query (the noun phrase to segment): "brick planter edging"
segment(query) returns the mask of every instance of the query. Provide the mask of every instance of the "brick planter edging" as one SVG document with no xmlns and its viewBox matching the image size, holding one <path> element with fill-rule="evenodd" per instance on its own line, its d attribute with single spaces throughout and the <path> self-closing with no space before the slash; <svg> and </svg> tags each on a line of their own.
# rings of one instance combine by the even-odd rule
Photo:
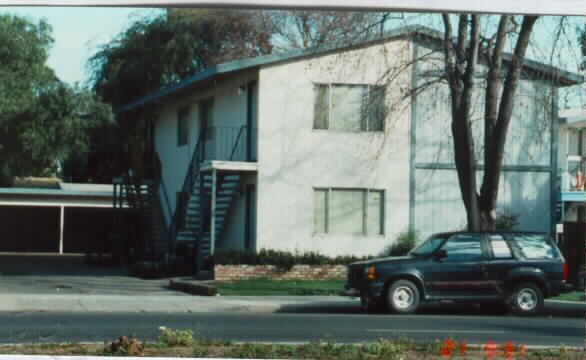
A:
<svg viewBox="0 0 586 360">
<path fill-rule="evenodd" d="M 264 278 L 275 280 L 342 280 L 346 279 L 347 273 L 347 269 L 346 265 L 294 265 L 290 271 L 284 272 L 276 266 L 272 265 L 214 265 L 214 279 L 222 281 L 241 280 Z"/>
</svg>

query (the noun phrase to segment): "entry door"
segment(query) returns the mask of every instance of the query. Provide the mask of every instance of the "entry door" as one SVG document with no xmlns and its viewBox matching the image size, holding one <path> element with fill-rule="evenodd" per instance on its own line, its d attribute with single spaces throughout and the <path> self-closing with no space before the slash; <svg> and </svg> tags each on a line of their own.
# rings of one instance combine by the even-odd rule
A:
<svg viewBox="0 0 586 360">
<path fill-rule="evenodd" d="M 454 297 L 481 295 L 487 295 L 490 291 L 483 269 L 485 261 L 482 248 L 482 236 L 477 234 L 458 234 L 451 237 L 442 245 L 441 249 L 446 251 L 448 257 L 431 259 L 425 268 L 424 275 L 427 288 L 430 295 L 449 298 Z"/>
<path fill-rule="evenodd" d="M 213 98 L 202 100 L 199 104 L 199 115 L 201 127 L 201 131 L 203 132 L 204 150 L 204 160 L 214 160 L 216 157 L 216 153 L 215 138 L 212 112 L 213 114 Z"/>
</svg>

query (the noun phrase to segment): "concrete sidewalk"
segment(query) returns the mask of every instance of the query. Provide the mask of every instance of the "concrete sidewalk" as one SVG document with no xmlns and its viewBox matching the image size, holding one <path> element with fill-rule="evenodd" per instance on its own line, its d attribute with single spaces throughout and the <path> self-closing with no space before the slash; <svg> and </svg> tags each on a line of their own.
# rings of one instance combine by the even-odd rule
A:
<svg viewBox="0 0 586 360">
<path fill-rule="evenodd" d="M 277 312 L 285 308 L 311 306 L 317 306 L 327 307 L 333 305 L 358 306 L 357 302 L 344 297 L 330 296 L 252 297 L 242 296 L 228 297 L 216 296 L 212 297 L 200 296 L 172 296 L 166 295 L 138 296 L 116 295 L 56 294 L 33 295 L 29 294 L 0 294 L 0 311 L 5 312 L 157 312 L 179 313 L 184 312 L 204 313 L 209 312 L 259 312 L 266 313 Z"/>
</svg>

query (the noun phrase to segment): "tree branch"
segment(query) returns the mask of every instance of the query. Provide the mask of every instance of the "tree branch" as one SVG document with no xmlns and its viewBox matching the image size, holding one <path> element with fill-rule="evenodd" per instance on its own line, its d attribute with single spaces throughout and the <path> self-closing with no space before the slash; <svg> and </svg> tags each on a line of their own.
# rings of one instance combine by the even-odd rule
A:
<svg viewBox="0 0 586 360">
<path fill-rule="evenodd" d="M 497 109 L 499 103 L 498 99 L 499 77 L 502 66 L 502 56 L 506 42 L 507 29 L 510 22 L 511 16 L 502 16 L 500 20 L 496 36 L 494 48 L 489 56 L 488 64 L 489 70 L 487 76 L 487 87 L 485 95 L 485 105 L 484 122 L 485 128 L 484 141 L 485 145 L 484 156 L 484 164 L 492 163 L 492 158 L 495 153 L 493 137 L 494 129 L 497 121 L 498 113 Z M 483 185 L 481 191 L 481 203 L 485 203 L 487 198 L 488 190 L 486 186 L 488 183 L 489 172 L 484 172 Z"/>
<path fill-rule="evenodd" d="M 483 186 L 482 201 L 487 208 L 495 208 L 496 204 L 505 146 L 509 125 L 512 115 L 513 106 L 515 98 L 514 96 L 518 85 L 523 64 L 533 27 L 538 18 L 537 16 L 525 16 L 523 20 L 509 68 L 503 86 L 502 95 L 492 141 L 490 142 L 492 154 L 486 164 L 485 179 Z"/>
</svg>

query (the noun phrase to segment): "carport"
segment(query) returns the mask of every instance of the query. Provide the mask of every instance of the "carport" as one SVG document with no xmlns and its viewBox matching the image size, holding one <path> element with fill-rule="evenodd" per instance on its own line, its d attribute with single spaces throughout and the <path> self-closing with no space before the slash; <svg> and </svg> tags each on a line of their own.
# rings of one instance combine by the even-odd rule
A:
<svg viewBox="0 0 586 360">
<path fill-rule="evenodd" d="M 7 188 L 0 188 L 0 217 L 2 221 L 2 235 L 0 239 L 0 252 L 47 253 L 82 253 L 90 251 L 105 250 L 106 240 L 111 230 L 115 213 L 113 206 L 113 190 L 112 185 L 61 183 L 59 189 Z"/>
</svg>

